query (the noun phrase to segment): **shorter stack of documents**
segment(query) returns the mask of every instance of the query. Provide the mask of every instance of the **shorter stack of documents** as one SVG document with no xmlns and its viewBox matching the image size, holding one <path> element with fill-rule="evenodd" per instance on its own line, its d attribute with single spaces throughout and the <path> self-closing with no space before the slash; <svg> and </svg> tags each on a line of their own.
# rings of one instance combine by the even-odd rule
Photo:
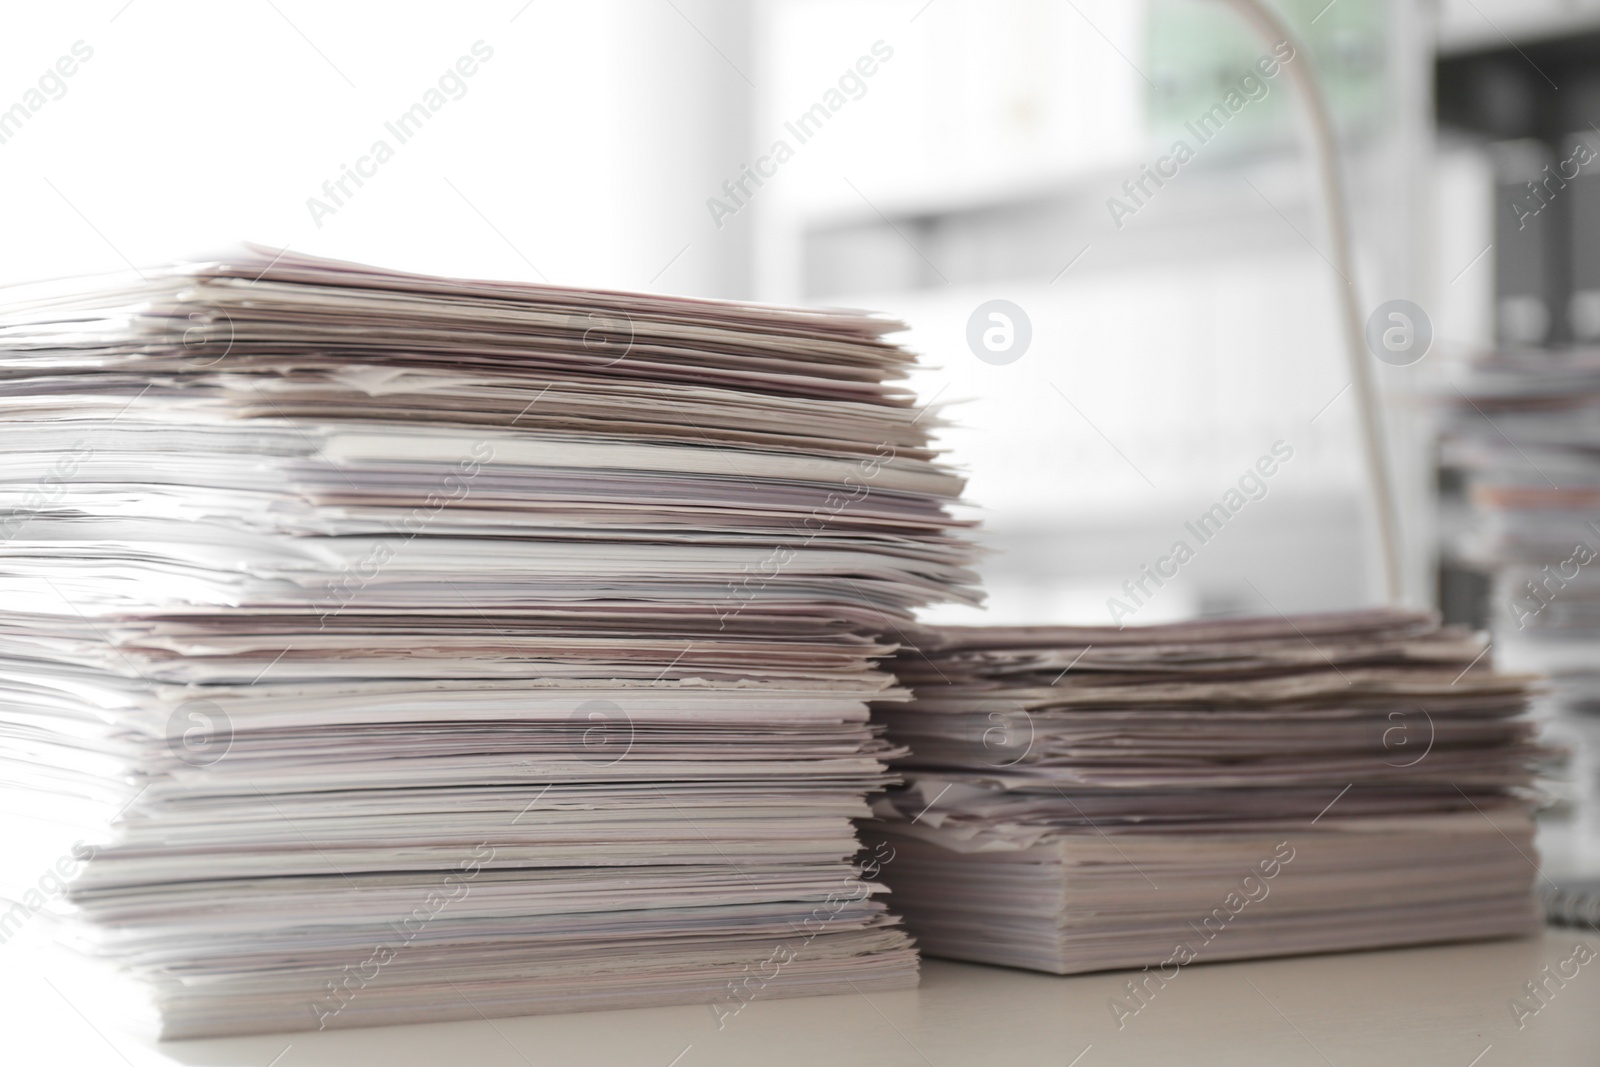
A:
<svg viewBox="0 0 1600 1067">
<path fill-rule="evenodd" d="M 893 741 L 909 747 L 907 786 L 875 805 L 883 821 L 871 827 L 896 906 L 927 954 L 1066 973 L 1129 967 L 1176 968 L 1189 962 L 1521 934 L 1538 926 L 1531 810 L 1535 745 L 1525 713 L 1529 679 L 1494 673 L 1480 637 L 1440 627 L 1432 616 L 1394 610 L 1342 614 L 1196 622 L 1144 628 L 955 628 L 929 633 L 895 662 L 916 700 L 875 709 Z"/>
</svg>

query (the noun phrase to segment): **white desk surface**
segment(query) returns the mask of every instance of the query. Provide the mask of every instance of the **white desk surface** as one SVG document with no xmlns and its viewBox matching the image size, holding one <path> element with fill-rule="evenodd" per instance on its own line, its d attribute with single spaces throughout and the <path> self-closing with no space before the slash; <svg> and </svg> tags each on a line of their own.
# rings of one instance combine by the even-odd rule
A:
<svg viewBox="0 0 1600 1067">
<path fill-rule="evenodd" d="M 183 1064 L 198 1067 L 407 1067 L 411 1065 L 629 1067 L 783 1067 L 787 1065 L 898 1067 L 1181 1065 L 1387 1065 L 1469 1067 L 1600 1065 L 1600 956 L 1590 962 L 1518 1030 L 1508 1004 L 1544 965 L 1567 959 L 1579 941 L 1600 952 L 1595 933 L 1550 929 L 1541 938 L 1240 963 L 1196 964 L 1183 970 L 1119 1031 L 1106 1004 L 1127 978 L 1113 973 L 1065 978 L 933 960 L 925 960 L 922 987 L 916 991 L 753 1002 L 719 1031 L 707 1007 L 674 1007 L 214 1040 L 149 1044 L 88 1023 L 65 997 L 0 948 L 0 1060 L 7 1064 L 112 1067 Z"/>
</svg>

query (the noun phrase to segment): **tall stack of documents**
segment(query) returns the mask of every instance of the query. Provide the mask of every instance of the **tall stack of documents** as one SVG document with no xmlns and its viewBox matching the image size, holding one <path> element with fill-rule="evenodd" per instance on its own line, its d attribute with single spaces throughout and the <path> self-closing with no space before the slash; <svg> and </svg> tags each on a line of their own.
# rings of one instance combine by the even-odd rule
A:
<svg viewBox="0 0 1600 1067">
<path fill-rule="evenodd" d="M 1538 926 L 1530 803 L 1537 746 L 1524 719 L 1529 679 L 1493 672 L 1480 637 L 1440 627 L 1430 614 L 1384 611 L 1196 622 L 1138 628 L 953 628 L 927 634 L 895 662 L 916 700 L 877 709 L 891 740 L 909 747 L 908 785 L 876 803 L 885 822 L 873 828 L 895 905 L 926 953 L 1061 973 L 1147 966 L 1170 981 L 1187 962 L 1522 934 Z"/>
<path fill-rule="evenodd" d="M 0 933 L 47 927 L 170 1037 L 705 1001 L 724 1022 L 756 998 L 913 986 L 916 951 L 880 899 L 851 822 L 890 778 L 867 705 L 902 694 L 878 663 L 920 604 L 973 600 L 968 544 L 946 508 L 961 486 L 928 445 L 936 421 L 898 384 L 914 357 L 883 337 L 900 326 L 868 315 L 408 275 L 252 248 L 157 271 L 11 287 L 0 292 L 1 477 L 0 796 L 9 820 Z"/>
</svg>

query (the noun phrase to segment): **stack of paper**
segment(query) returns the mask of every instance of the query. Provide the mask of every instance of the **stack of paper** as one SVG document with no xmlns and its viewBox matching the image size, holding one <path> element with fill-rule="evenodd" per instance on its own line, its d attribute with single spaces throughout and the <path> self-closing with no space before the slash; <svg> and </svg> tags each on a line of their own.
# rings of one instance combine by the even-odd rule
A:
<svg viewBox="0 0 1600 1067">
<path fill-rule="evenodd" d="M 927 443 L 936 422 L 897 384 L 914 357 L 883 338 L 899 325 L 861 314 L 422 277 L 251 249 L 203 262 L 131 275 L 22 286 L 0 292 L 3 613 L 0 618 L 0 786 L 20 844 L 7 850 L 3 934 L 37 921 L 144 992 L 166 1037 L 680 1002 L 710 1002 L 723 1019 L 755 998 L 914 985 L 916 953 L 863 876 L 852 821 L 889 778 L 867 704 L 899 693 L 878 662 L 919 604 L 971 599 L 967 544 L 945 508 L 961 487 Z"/>
<path fill-rule="evenodd" d="M 1561 785 L 1564 802 L 1556 814 L 1572 815 L 1566 861 L 1592 867 L 1600 854 L 1600 348 L 1581 348 L 1568 351 L 1527 350 L 1495 353 L 1479 361 L 1458 388 L 1447 391 L 1441 450 L 1442 464 L 1463 476 L 1473 508 L 1445 549 L 1491 577 L 1486 616 L 1503 663 L 1549 675 L 1552 696 L 1544 709 L 1550 736 L 1568 745 L 1574 757 Z"/>
<path fill-rule="evenodd" d="M 1593 563 L 1600 558 L 1600 524 L 1595 513 L 1600 487 L 1600 349 L 1554 355 L 1543 352 L 1500 353 L 1475 365 L 1462 391 L 1451 392 L 1444 433 L 1444 464 L 1467 472 L 1478 519 L 1455 546 L 1471 561 L 1497 570 L 1499 581 L 1490 601 L 1490 620 L 1503 634 L 1568 648 L 1567 655 L 1556 654 L 1551 663 L 1565 678 L 1557 683 L 1581 701 L 1600 705 L 1600 668 L 1589 653 L 1600 638 L 1600 578 Z"/>
<path fill-rule="evenodd" d="M 895 663 L 916 700 L 877 708 L 891 740 L 910 747 L 907 787 L 878 801 L 884 877 L 920 946 L 930 954 L 1066 973 L 1121 967 L 1176 967 L 1194 961 L 1516 934 L 1537 926 L 1529 794 L 1536 748 L 1524 717 L 1528 680 L 1490 671 L 1482 639 L 1439 627 L 1433 617 L 1393 610 L 1342 614 L 1196 622 L 1144 628 L 959 628 L 932 633 Z"/>
</svg>

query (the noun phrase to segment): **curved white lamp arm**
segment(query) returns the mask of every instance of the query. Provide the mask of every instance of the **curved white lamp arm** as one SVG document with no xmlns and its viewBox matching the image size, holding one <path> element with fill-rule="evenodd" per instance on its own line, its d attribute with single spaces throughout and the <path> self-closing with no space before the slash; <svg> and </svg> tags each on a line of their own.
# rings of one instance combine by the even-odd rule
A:
<svg viewBox="0 0 1600 1067">
<path fill-rule="evenodd" d="M 1333 127 L 1322 89 L 1306 61 L 1284 64 L 1307 115 L 1332 247 L 1332 262 L 1342 278 L 1336 287 L 1350 372 L 1359 411 L 1364 455 L 1383 561 L 1387 599 L 1398 606 L 1403 596 L 1398 515 L 1385 442 L 1384 428 L 1369 354 L 1365 351 L 1363 321 L 1358 302 L 1348 220 L 1339 168 Z M 1261 0 L 1225 0 L 1270 46 L 1287 40 L 1299 58 L 1306 52 L 1277 14 Z"/>
</svg>

